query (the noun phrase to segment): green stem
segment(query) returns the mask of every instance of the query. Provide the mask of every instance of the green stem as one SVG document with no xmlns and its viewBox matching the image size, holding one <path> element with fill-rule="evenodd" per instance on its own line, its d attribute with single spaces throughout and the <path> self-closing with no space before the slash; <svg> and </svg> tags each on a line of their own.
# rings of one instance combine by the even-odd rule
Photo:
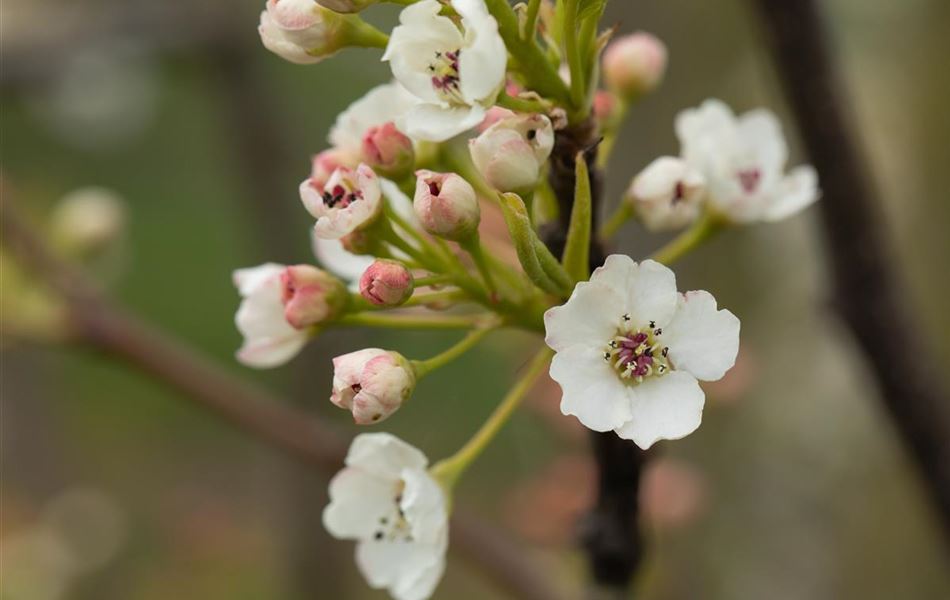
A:
<svg viewBox="0 0 950 600">
<path fill-rule="evenodd" d="M 470 329 L 484 327 L 486 320 L 494 316 L 487 313 L 472 316 L 432 316 L 396 315 L 372 313 L 362 313 L 341 317 L 336 323 L 343 326 L 358 326 L 388 329 Z"/>
<path fill-rule="evenodd" d="M 495 329 L 495 327 L 485 327 L 472 331 L 456 344 L 443 352 L 435 356 L 425 360 L 413 360 L 411 361 L 416 373 L 416 377 L 420 379 L 431 372 L 446 365 L 458 358 L 476 345 L 489 333 Z"/>
<path fill-rule="evenodd" d="M 443 285 L 451 283 L 453 280 L 452 276 L 448 274 L 435 274 L 416 278 L 414 280 L 414 285 L 416 288 L 437 286 L 438 285 Z"/>
<path fill-rule="evenodd" d="M 519 113 L 537 113 L 546 114 L 551 110 L 551 105 L 542 101 L 510 96 L 506 92 L 502 91 L 496 100 L 497 105 Z"/>
<path fill-rule="evenodd" d="M 578 41 L 578 0 L 564 0 L 565 14 L 563 33 L 565 52 L 570 72 L 571 80 L 570 84 L 571 102 L 575 112 L 582 110 L 585 94 L 585 80 L 581 52 Z"/>
<path fill-rule="evenodd" d="M 459 241 L 459 246 L 471 256 L 475 264 L 478 271 L 482 277 L 491 297 L 497 296 L 497 290 L 492 275 L 491 269 L 485 257 L 479 236 L 477 230 L 472 236 L 465 240 Z"/>
<path fill-rule="evenodd" d="M 606 222 L 602 225 L 598 234 L 599 239 L 606 241 L 611 239 L 629 219 L 633 216 L 634 212 L 631 203 L 624 199 L 620 203 Z"/>
<path fill-rule="evenodd" d="M 723 227 L 723 221 L 713 214 L 706 212 L 690 227 L 653 254 L 651 258 L 665 265 L 670 265 L 710 238 Z"/>
<path fill-rule="evenodd" d="M 552 353 L 548 348 L 543 348 L 533 358 L 522 376 L 475 434 L 458 452 L 434 465 L 431 471 L 433 476 L 441 483 L 446 490 L 451 490 L 463 472 L 480 455 L 509 419 L 547 365 Z"/>
<path fill-rule="evenodd" d="M 541 4 L 541 0 L 529 0 L 522 36 L 523 40 L 533 43 L 535 39 L 537 27 L 537 21 Z"/>
</svg>

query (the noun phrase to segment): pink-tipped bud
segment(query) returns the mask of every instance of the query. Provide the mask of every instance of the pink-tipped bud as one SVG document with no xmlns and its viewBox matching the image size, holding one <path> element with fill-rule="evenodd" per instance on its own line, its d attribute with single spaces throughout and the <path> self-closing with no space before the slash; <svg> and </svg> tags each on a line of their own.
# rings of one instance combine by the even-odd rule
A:
<svg viewBox="0 0 950 600">
<path fill-rule="evenodd" d="M 533 190 L 540 176 L 542 167 L 550 154 L 554 143 L 553 125 L 546 116 L 538 114 L 518 115 L 500 120 L 477 137 L 469 142 L 471 157 L 476 167 L 488 183 L 497 190 L 504 192 L 525 193 Z"/>
<path fill-rule="evenodd" d="M 667 49 L 663 42 L 651 34 L 644 32 L 638 32 L 620 38 L 612 42 L 604 53 L 602 62 L 604 79 L 608 87 L 620 96 L 631 98 L 653 90 L 660 82 L 665 72 L 667 60 Z"/>
<path fill-rule="evenodd" d="M 417 185 L 413 203 L 414 209 L 424 229 L 430 234 L 456 241 L 463 240 L 474 234 L 480 221 L 480 209 L 474 188 L 462 177 L 453 173 L 438 173 L 420 169 L 417 173 Z"/>
<path fill-rule="evenodd" d="M 263 44 L 266 48 L 288 61 L 299 64 L 310 64 L 319 62 L 337 51 L 348 42 L 342 16 L 309 0 L 266 0 L 266 10 L 261 13 L 258 30 Z"/>
<path fill-rule="evenodd" d="M 482 121 L 477 127 L 477 130 L 481 133 L 487 130 L 493 125 L 501 120 L 515 116 L 517 114 L 506 108 L 496 105 L 487 110 Z"/>
<path fill-rule="evenodd" d="M 411 395 L 415 385 L 415 372 L 411 364 L 400 354 L 376 348 L 370 348 L 339 356 L 333 359 L 334 372 L 331 402 L 341 408 L 351 410 L 357 424 L 365 425 L 380 422 L 395 412 Z"/>
<path fill-rule="evenodd" d="M 361 153 L 362 161 L 387 178 L 394 180 L 402 180 L 412 172 L 415 160 L 415 155 L 412 142 L 408 137 L 398 130 L 393 122 L 388 122 L 382 125 L 371 127 L 362 138 Z"/>
<path fill-rule="evenodd" d="M 284 308 L 284 315 L 287 322 L 296 329 L 302 329 L 333 318 L 341 311 L 348 295 L 343 282 L 328 273 L 310 265 L 296 265 L 287 267 L 280 275 L 281 298 Z"/>
<path fill-rule="evenodd" d="M 364 272 L 359 281 L 360 294 L 367 300 L 377 306 L 393 307 L 401 305 L 411 297 L 414 289 L 413 276 L 406 266 L 396 260 L 376 259 Z"/>
</svg>

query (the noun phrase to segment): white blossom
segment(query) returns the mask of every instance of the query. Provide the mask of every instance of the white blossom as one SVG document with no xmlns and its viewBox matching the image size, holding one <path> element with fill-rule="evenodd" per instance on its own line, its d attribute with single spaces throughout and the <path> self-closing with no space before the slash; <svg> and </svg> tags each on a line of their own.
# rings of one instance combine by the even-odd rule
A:
<svg viewBox="0 0 950 600">
<path fill-rule="evenodd" d="M 700 214 L 705 191 L 705 180 L 702 174 L 680 159 L 672 157 L 659 157 L 652 162 L 632 180 L 626 196 L 626 201 L 630 202 L 636 216 L 649 230 L 660 231 L 680 228 L 695 220 Z"/>
<path fill-rule="evenodd" d="M 311 177 L 301 183 L 299 190 L 302 202 L 306 208 L 317 220 L 314 230 L 319 238 L 338 239 L 364 226 L 378 217 L 382 209 L 380 181 L 370 167 L 361 164 L 355 170 L 345 167 L 337 168 L 325 183 Z"/>
<path fill-rule="evenodd" d="M 258 31 L 264 46 L 270 51 L 291 62 L 299 64 L 310 64 L 319 62 L 339 49 L 342 42 L 339 16 L 310 0 L 267 0 L 265 10 L 261 13 Z"/>
<path fill-rule="evenodd" d="M 718 100 L 710 99 L 697 108 L 681 112 L 676 118 L 676 131 L 680 141 L 682 158 L 706 177 L 710 207 L 732 222 L 777 221 L 800 211 L 816 200 L 819 193 L 816 171 L 809 165 L 799 166 L 785 174 L 788 150 L 779 122 L 773 113 L 765 109 L 753 110 L 737 118 L 728 106 Z"/>
<path fill-rule="evenodd" d="M 364 425 L 380 422 L 394 413 L 411 395 L 415 385 L 415 372 L 410 363 L 400 354 L 376 348 L 369 348 L 334 357 L 333 362 L 334 369 L 331 402 L 341 408 L 351 411 L 356 423 Z"/>
<path fill-rule="evenodd" d="M 697 380 L 712 381 L 720 379 L 735 362 L 739 341 L 739 320 L 728 310 L 718 310 L 714 297 L 704 290 L 678 294 L 673 271 L 650 259 L 638 264 L 625 255 L 611 255 L 592 275 L 590 281 L 579 283 L 566 304 L 548 310 L 545 315 L 546 343 L 556 351 L 549 374 L 562 388 L 561 412 L 575 416 L 587 427 L 599 432 L 614 430 L 620 437 L 632 440 L 644 450 L 660 439 L 680 439 L 699 427 L 705 396 Z"/>
<path fill-rule="evenodd" d="M 538 114 L 514 116 L 502 119 L 490 126 L 476 138 L 469 141 L 470 154 L 476 167 L 488 183 L 497 190 L 504 192 L 519 192 L 524 193 L 533 189 L 539 180 L 544 165 L 551 153 L 554 143 L 554 132 L 551 122 L 546 116 Z"/>
<path fill-rule="evenodd" d="M 255 267 L 236 270 L 233 274 L 234 283 L 243 299 L 235 317 L 235 323 L 245 340 L 237 355 L 238 360 L 245 365 L 258 368 L 267 368 L 281 365 L 293 358 L 305 345 L 309 336 L 306 329 L 296 329 L 286 320 L 281 277 L 287 267 L 274 263 L 268 263 Z"/>
<path fill-rule="evenodd" d="M 328 142 L 336 149 L 355 163 L 359 159 L 363 138 L 371 128 L 380 126 L 388 122 L 397 122 L 418 100 L 397 82 L 389 82 L 375 87 L 353 103 L 343 112 L 339 114 L 328 135 Z"/>
<path fill-rule="evenodd" d="M 481 123 L 505 82 L 507 51 L 498 31 L 497 21 L 488 13 L 484 0 L 453 0 L 451 6 L 461 17 L 461 30 L 450 17 L 438 15 L 443 5 L 436 0 L 422 0 L 405 8 L 400 15 L 400 25 L 393 29 L 383 60 L 389 61 L 395 78 L 421 101 L 396 121 L 399 128 L 412 138 L 433 141 L 444 141 Z"/>
<path fill-rule="evenodd" d="M 323 521 L 327 530 L 336 538 L 356 540 L 356 561 L 358 568 L 373 588 L 386 588 L 395 600 L 425 600 L 432 595 L 445 570 L 445 554 L 448 542 L 448 512 L 445 495 L 439 485 L 426 471 L 428 461 L 422 452 L 388 433 L 359 434 L 352 442 L 346 460 L 346 467 L 331 480 L 329 488 L 330 503 L 323 512 Z"/>
</svg>

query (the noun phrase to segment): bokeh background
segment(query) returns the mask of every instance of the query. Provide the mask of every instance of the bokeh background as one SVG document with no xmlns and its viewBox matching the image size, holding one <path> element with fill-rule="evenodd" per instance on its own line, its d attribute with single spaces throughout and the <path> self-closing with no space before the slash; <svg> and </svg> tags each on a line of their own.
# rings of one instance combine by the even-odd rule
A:
<svg viewBox="0 0 950 600">
<path fill-rule="evenodd" d="M 263 50 L 256 35 L 257 1 L 3 0 L 1 25 L 2 174 L 23 210 L 40 217 L 71 189 L 95 184 L 116 190 L 127 204 L 127 228 L 120 252 L 95 271 L 130 308 L 229 366 L 235 374 L 282 391 L 291 401 L 352 431 L 348 417 L 328 404 L 330 357 L 371 343 L 423 357 L 452 341 L 453 335 L 328 333 L 288 367 L 260 374 L 241 367 L 231 357 L 240 340 L 231 320 L 238 301 L 229 279 L 232 269 L 266 261 L 309 262 L 308 216 L 298 204 L 296 188 L 338 111 L 389 74 L 376 51 L 352 50 L 314 67 L 292 66 Z M 665 443 L 646 477 L 642 501 L 650 551 L 636 582 L 642 599 L 874 599 L 950 597 L 948 555 L 914 470 L 880 409 L 863 364 L 828 308 L 825 263 L 813 210 L 780 224 L 730 231 L 682 262 L 677 271 L 681 289 L 709 289 L 744 321 L 740 363 L 725 380 L 711 387 L 703 427 L 683 442 Z M 2 599 L 9 600 L 384 598 L 364 585 L 351 562 L 352 545 L 328 539 L 320 524 L 327 476 L 299 466 L 197 409 L 156 383 L 82 349 L 6 341 L 2 346 Z M 906 293 L 929 337 L 937 364 L 950 365 L 950 313 L 947 309 L 950 207 L 950 112 L 950 4 L 944 0 L 829 0 L 823 3 L 853 100 L 852 111 L 883 198 Z M 670 70 L 663 86 L 633 111 L 610 166 L 607 198 L 616 201 L 630 177 L 660 153 L 676 153 L 672 124 L 676 112 L 714 95 L 742 110 L 765 105 L 784 115 L 783 103 L 750 9 L 742 0 L 614 0 L 607 21 L 657 34 L 670 45 Z M 589 502 L 593 475 L 582 430 L 557 412 L 553 383 L 537 393 L 460 485 L 458 502 L 508 531 L 575 597 L 584 581 L 584 561 L 574 547 L 576 518 Z M 474 353 L 424 381 L 409 407 L 386 424 L 436 458 L 452 452 L 484 418 L 531 351 L 528 335 L 498 335 Z M 435 598 L 503 598 L 469 566 L 455 558 Z M 664 241 L 630 225 L 618 245 L 639 258 Z M 369 20 L 391 25 L 395 7 L 378 7 Z"/>
</svg>

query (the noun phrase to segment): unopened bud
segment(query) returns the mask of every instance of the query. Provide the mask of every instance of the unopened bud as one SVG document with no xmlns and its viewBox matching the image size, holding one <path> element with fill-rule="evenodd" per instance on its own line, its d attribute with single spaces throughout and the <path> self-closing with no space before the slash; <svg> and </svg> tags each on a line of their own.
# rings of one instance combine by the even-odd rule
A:
<svg viewBox="0 0 950 600">
<path fill-rule="evenodd" d="M 603 90 L 598 90 L 594 96 L 593 105 L 593 116 L 601 123 L 611 123 L 614 119 L 617 107 L 617 98 L 613 93 Z"/>
<path fill-rule="evenodd" d="M 296 329 L 302 329 L 332 319 L 342 310 L 347 298 L 347 292 L 344 283 L 329 273 L 309 265 L 297 265 L 287 267 L 280 276 L 281 290 L 281 297 L 287 322 Z"/>
<path fill-rule="evenodd" d="M 455 173 L 438 173 L 425 170 L 417 171 L 417 185 L 413 203 L 414 209 L 423 227 L 428 233 L 451 240 L 457 241 L 466 239 L 476 232 L 480 219 L 480 208 L 475 190 L 465 179 Z"/>
<path fill-rule="evenodd" d="M 653 90 L 660 82 L 665 72 L 667 60 L 667 49 L 663 42 L 651 34 L 644 32 L 638 32 L 617 39 L 608 46 L 603 56 L 603 71 L 604 79 L 608 87 L 622 97 L 631 98 Z"/>
<path fill-rule="evenodd" d="M 51 216 L 51 226 L 55 241 L 63 245 L 67 251 L 85 255 L 94 254 L 106 248 L 120 237 L 124 229 L 126 217 L 124 204 L 119 196 L 108 189 L 96 187 L 89 187 L 76 190 L 66 195 L 59 203 Z"/>
<path fill-rule="evenodd" d="M 542 167 L 553 149 L 554 137 L 552 124 L 546 116 L 538 114 L 532 115 L 518 115 L 500 120 L 469 143 L 471 156 L 476 167 L 488 183 L 497 190 L 504 192 L 526 193 L 533 190 L 539 179 Z"/>
<path fill-rule="evenodd" d="M 378 259 L 369 266 L 360 278 L 359 287 L 361 295 L 370 302 L 378 306 L 394 307 L 403 304 L 412 296 L 414 285 L 413 276 L 406 266 L 396 260 Z"/>
<path fill-rule="evenodd" d="M 372 127 L 363 136 L 361 148 L 362 161 L 371 167 L 383 176 L 396 181 L 402 180 L 411 174 L 415 161 L 415 155 L 412 142 L 408 137 L 398 130 L 393 122 L 388 122 L 383 125 Z"/>
<path fill-rule="evenodd" d="M 311 158 L 311 167 L 310 182 L 313 187 L 323 189 L 328 181 L 335 171 L 341 167 L 352 168 L 357 166 L 359 160 L 352 160 L 340 150 L 334 149 L 329 149 L 321 152 Z"/>
<path fill-rule="evenodd" d="M 311 64 L 319 62 L 346 46 L 380 46 L 385 44 L 385 36 L 355 16 L 342 15 L 311 0 L 266 0 L 266 10 L 261 13 L 258 31 L 265 47 L 286 60 L 299 64 Z"/>
<path fill-rule="evenodd" d="M 357 424 L 365 425 L 380 422 L 395 412 L 411 395 L 414 388 L 416 379 L 413 367 L 402 355 L 376 348 L 370 348 L 339 356 L 333 359 L 334 370 L 331 402 L 340 407 L 351 411 Z"/>
<path fill-rule="evenodd" d="M 672 157 L 660 157 L 652 162 L 639 174 L 633 180 L 627 194 L 626 201 L 630 202 L 637 217 L 649 230 L 662 231 L 680 228 L 695 220 L 699 215 L 705 190 L 705 181 L 701 173 L 692 168 L 680 159 Z"/>
</svg>

